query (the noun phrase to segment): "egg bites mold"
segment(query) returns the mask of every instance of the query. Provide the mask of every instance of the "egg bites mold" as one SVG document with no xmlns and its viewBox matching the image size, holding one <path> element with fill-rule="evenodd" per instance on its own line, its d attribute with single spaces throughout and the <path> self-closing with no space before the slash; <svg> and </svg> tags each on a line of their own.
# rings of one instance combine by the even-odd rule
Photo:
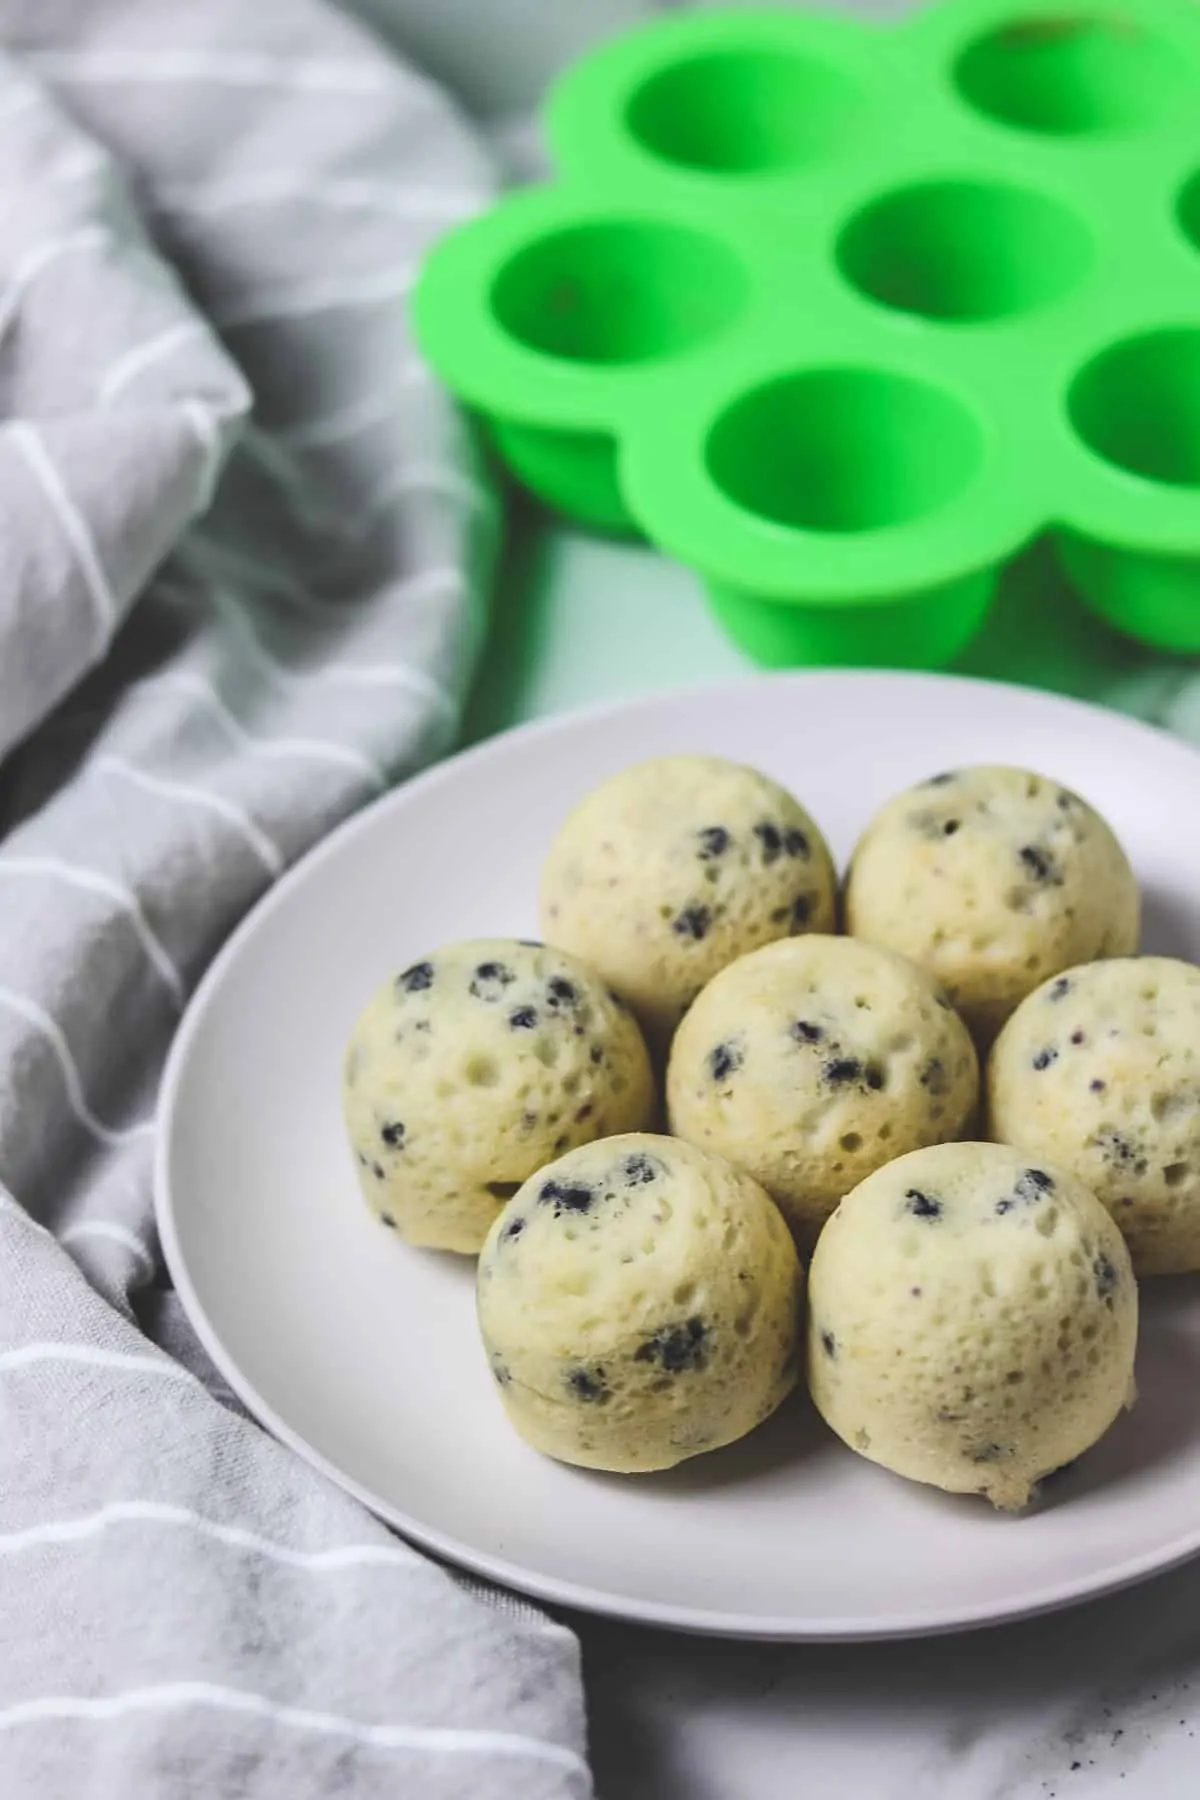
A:
<svg viewBox="0 0 1200 1800">
<path fill-rule="evenodd" d="M 701 575 L 722 625 L 758 661 L 938 666 L 954 659 L 984 619 L 1002 565 L 1044 530 L 1088 603 L 1117 627 L 1163 648 L 1200 651 L 1200 8 L 1187 0 L 951 0 L 886 29 L 809 13 L 744 10 L 678 16 L 609 43 L 570 69 L 551 96 L 546 120 L 558 179 L 512 196 L 435 247 L 414 296 L 418 340 L 437 371 L 479 417 L 508 468 L 551 506 L 594 528 L 638 532 Z"/>
</svg>

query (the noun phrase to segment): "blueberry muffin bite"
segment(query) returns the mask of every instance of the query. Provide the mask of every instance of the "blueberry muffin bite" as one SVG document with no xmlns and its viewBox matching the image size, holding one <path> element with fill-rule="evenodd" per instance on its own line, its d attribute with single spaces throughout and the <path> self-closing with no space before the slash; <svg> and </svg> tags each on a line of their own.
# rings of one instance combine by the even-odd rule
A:
<svg viewBox="0 0 1200 1800">
<path fill-rule="evenodd" d="M 477 1270 L 477 1308 L 482 1337 L 500 1399 L 515 1429 L 534 1448 L 561 1461 L 617 1472 L 657 1471 L 740 1438 L 775 1410 L 797 1381 L 803 1274 L 793 1245 L 777 1208 L 751 1179 L 705 1153 L 665 1137 L 633 1133 L 576 1149 L 530 1180 L 493 1224 Z"/>
<path fill-rule="evenodd" d="M 1015 768 L 981 766 L 941 774 L 893 798 L 872 820 L 854 852 L 846 884 L 846 929 L 855 936 L 903 953 L 927 968 L 943 986 L 981 1043 L 988 1042 L 1023 998 L 1048 977 L 1080 962 L 1135 953 L 1139 943 L 1140 905 L 1137 884 L 1125 854 L 1106 822 L 1077 794 L 1042 776 Z"/>
<path fill-rule="evenodd" d="M 500 1209 L 530 1175 L 564 1151 L 610 1132 L 634 1131 L 651 1123 L 656 1100 L 647 1051 L 636 1021 L 593 972 L 561 950 L 500 938 L 451 945 L 408 966 L 379 990 L 355 1025 L 342 1071 L 344 1116 L 363 1194 L 380 1220 L 413 1244 L 475 1254 Z"/>
<path fill-rule="evenodd" d="M 1072 1170 L 1107 1206 L 1128 1243 L 1138 1274 L 1181 1273 L 1200 1269 L 1200 968 L 1167 957 L 1118 958 L 1073 969 L 1043 985 L 1016 1010 L 993 1047 L 988 1069 L 989 1135 Z"/>
<path fill-rule="evenodd" d="M 968 1128 L 978 1100 L 978 1065 L 970 1034 L 924 972 L 897 954 L 849 939 L 814 935 L 766 946 L 729 966 L 706 988 L 684 1019 L 672 1048 L 666 1085 L 671 1129 L 687 1140 L 721 1155 L 755 1176 L 781 1207 L 802 1249 L 810 1247 L 837 1201 L 871 1171 L 908 1150 L 960 1136 Z"/>
<path fill-rule="evenodd" d="M 563 824 L 545 861 L 541 892 L 542 928 L 546 938 L 590 962 L 635 1010 L 654 1048 L 663 1049 L 687 1007 L 711 977 L 740 954 L 795 933 L 835 929 L 836 879 L 828 848 L 813 820 L 785 788 L 753 769 L 714 757 L 679 755 L 645 762 L 623 770 L 590 793 Z"/>
<path fill-rule="evenodd" d="M 814 1403 L 839 1437 L 865 1457 L 901 1475 L 956 1493 L 981 1493 L 1000 1509 L 1020 1510 L 1034 1497 L 1039 1481 L 1088 1451 L 1131 1401 L 1139 1300 L 1128 1251 L 1109 1214 L 1084 1185 L 1066 1172 L 1004 1146 L 964 1143 L 919 1150 L 876 1172 L 844 1199 L 822 1233 L 811 1267 L 807 1364 Z"/>
</svg>

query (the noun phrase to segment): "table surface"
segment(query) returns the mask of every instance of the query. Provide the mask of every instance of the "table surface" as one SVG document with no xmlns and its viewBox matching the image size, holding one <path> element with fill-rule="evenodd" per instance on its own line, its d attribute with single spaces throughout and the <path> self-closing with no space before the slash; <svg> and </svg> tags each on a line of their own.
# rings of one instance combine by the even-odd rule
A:
<svg viewBox="0 0 1200 1800">
<path fill-rule="evenodd" d="M 599 1800 L 999 1800 L 1052 1800 L 1057 1795 L 1192 1800 L 1200 1783 L 1200 1566 L 1129 1593 L 1046 1620 L 953 1638 L 882 1646 L 793 1647 L 720 1643 L 571 1616 L 582 1638 Z M 751 665 L 717 629 L 691 576 L 643 547 L 585 538 L 518 511 L 500 582 L 492 638 L 468 709 L 466 737 L 475 742 L 513 724 L 592 703 L 750 673 Z M 961 668 L 1104 701 L 1144 715 L 1162 710 L 1162 684 L 1182 679 L 1092 622 L 1058 582 L 1042 551 L 1035 551 L 1007 584 L 984 634 Z"/>
<path fill-rule="evenodd" d="M 724 635 L 709 612 L 698 581 L 684 569 L 638 543 L 590 537 L 547 523 L 517 502 L 498 585 L 491 638 L 468 708 L 464 736 L 471 743 L 520 722 L 592 703 L 751 674 L 756 666 Z M 1163 692 L 1188 685 L 1196 665 L 1139 649 L 1087 613 L 1058 574 L 1048 544 L 1040 543 L 1011 566 L 983 631 L 956 666 L 961 673 L 1023 683 L 1102 703 L 1145 717 L 1163 716 Z"/>
</svg>

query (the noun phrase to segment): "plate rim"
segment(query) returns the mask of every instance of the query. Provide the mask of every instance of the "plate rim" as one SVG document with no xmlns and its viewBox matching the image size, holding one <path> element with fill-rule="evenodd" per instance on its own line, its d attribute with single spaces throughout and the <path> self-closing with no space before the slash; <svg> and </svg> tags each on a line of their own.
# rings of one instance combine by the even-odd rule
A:
<svg viewBox="0 0 1200 1800">
<path fill-rule="evenodd" d="M 1178 1568 L 1200 1554 L 1200 1513 L 1194 1530 L 1111 1568 L 1101 1580 L 1086 1575 L 1044 1588 L 1008 1607 L 993 1601 L 934 1614 L 902 1613 L 866 1625 L 859 1619 L 778 1617 L 633 1598 L 553 1576 L 491 1554 L 415 1519 L 337 1467 L 276 1412 L 225 1349 L 193 1282 L 178 1234 L 169 1176 L 170 1147 L 191 1048 L 231 966 L 310 872 L 388 810 L 455 777 L 461 769 L 495 754 L 498 747 L 567 735 L 574 729 L 650 712 L 677 700 L 718 703 L 764 687 L 801 690 L 816 685 L 933 687 L 982 690 L 1033 710 L 1068 711 L 1171 752 L 1200 775 L 1200 750 L 1166 730 L 1110 708 L 1052 691 L 953 673 L 841 669 L 764 672 L 718 683 L 698 683 L 592 704 L 526 721 L 454 753 L 392 787 L 339 823 L 298 858 L 246 912 L 203 972 L 175 1031 L 165 1062 L 155 1110 L 153 1181 L 154 1217 L 167 1270 L 193 1330 L 213 1365 L 254 1421 L 420 1551 L 549 1605 L 691 1635 L 759 1642 L 822 1643 L 886 1642 L 965 1633 L 1034 1618 L 1107 1596 Z"/>
</svg>

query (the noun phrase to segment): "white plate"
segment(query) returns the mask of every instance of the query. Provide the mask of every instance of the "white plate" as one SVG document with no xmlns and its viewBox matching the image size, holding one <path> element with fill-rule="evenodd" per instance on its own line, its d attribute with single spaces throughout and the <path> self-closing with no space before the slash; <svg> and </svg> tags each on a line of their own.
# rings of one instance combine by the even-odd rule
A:
<svg viewBox="0 0 1200 1800">
<path fill-rule="evenodd" d="M 270 1429 L 410 1538 L 449 1559 L 548 1600 L 695 1631 L 783 1639 L 865 1638 L 944 1631 L 1054 1608 L 1142 1578 L 1200 1551 L 1200 1287 L 1190 1280 L 1156 1285 L 1145 1295 L 1139 1405 L 1077 1469 L 1060 1478 L 1046 1510 L 1019 1521 L 896 1479 L 843 1449 L 799 1399 L 747 1441 L 663 1475 L 616 1479 L 561 1467 L 526 1449 L 504 1422 L 475 1333 L 471 1262 L 410 1250 L 371 1221 L 357 1193 L 339 1118 L 339 1058 L 360 1005 L 386 974 L 447 939 L 532 932 L 538 864 L 561 816 L 592 784 L 633 759 L 679 750 L 719 753 L 757 764 L 797 790 L 843 858 L 870 812 L 894 790 L 933 771 L 971 761 L 1020 761 L 1077 787 L 1105 812 L 1126 844 L 1147 893 L 1147 948 L 1200 959 L 1200 758 L 1180 744 L 1118 717 L 1039 694 L 951 679 L 865 673 L 775 677 L 626 705 L 520 730 L 446 764 L 388 797 L 337 833 L 288 876 L 233 937 L 201 985 L 175 1045 L 164 1084 L 156 1184 L 160 1228 L 170 1270 L 199 1333 L 233 1388 Z"/>
</svg>

